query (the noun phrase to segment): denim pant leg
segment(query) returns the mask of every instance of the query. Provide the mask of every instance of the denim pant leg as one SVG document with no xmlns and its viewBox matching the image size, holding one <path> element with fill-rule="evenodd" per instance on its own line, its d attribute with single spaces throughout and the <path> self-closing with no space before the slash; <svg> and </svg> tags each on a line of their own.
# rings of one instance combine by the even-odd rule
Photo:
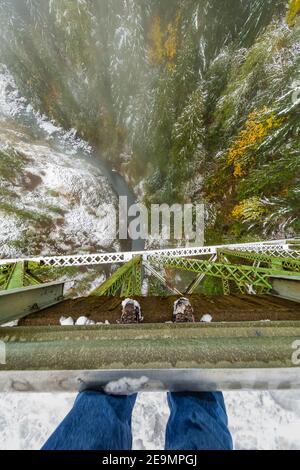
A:
<svg viewBox="0 0 300 470">
<path fill-rule="evenodd" d="M 126 396 L 114 396 L 95 391 L 86 391 L 79 394 L 76 399 L 73 408 L 43 446 L 42 450 L 131 450 L 132 444 L 131 422 L 132 412 L 136 399 L 136 395 Z"/>
<path fill-rule="evenodd" d="M 168 401 L 171 412 L 166 432 L 166 450 L 232 450 L 233 445 L 231 435 L 228 428 L 228 421 L 222 392 L 199 392 L 195 393 L 168 393 Z"/>
</svg>

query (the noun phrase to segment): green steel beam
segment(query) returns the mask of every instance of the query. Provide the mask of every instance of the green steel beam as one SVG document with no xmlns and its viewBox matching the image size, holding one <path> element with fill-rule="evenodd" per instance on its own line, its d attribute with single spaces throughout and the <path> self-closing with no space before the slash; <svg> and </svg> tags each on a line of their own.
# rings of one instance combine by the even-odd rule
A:
<svg viewBox="0 0 300 470">
<path fill-rule="evenodd" d="M 277 268 L 291 270 L 295 272 L 300 270 L 300 259 L 296 259 L 291 257 L 285 256 L 280 256 L 264 253 L 260 253 L 249 251 L 242 251 L 230 249 L 222 248 L 218 250 L 218 255 L 221 256 L 230 256 L 230 257 L 246 259 L 250 261 L 267 263 L 271 267 Z"/>
<path fill-rule="evenodd" d="M 222 277 L 222 281 L 223 291 L 224 295 L 230 295 L 230 287 L 229 280 L 224 278 L 225 277 Z"/>
<path fill-rule="evenodd" d="M 195 279 L 191 282 L 186 291 L 186 294 L 192 294 L 201 283 L 205 277 L 205 274 L 201 273 L 197 275 Z M 214 255 L 210 257 L 209 261 L 214 262 L 217 260 L 217 256 L 215 253 Z"/>
<path fill-rule="evenodd" d="M 291 258 L 269 254 L 235 250 L 223 248 L 218 250 L 219 261 L 192 259 L 171 256 L 151 257 L 148 261 L 154 265 L 160 267 L 181 269 L 198 273 L 197 283 L 201 282 L 202 278 L 207 275 L 222 279 L 224 295 L 230 295 L 230 285 L 233 281 L 240 292 L 247 292 L 249 286 L 253 286 L 257 293 L 267 292 L 272 288 L 268 278 L 273 275 L 292 275 L 299 276 L 300 268 L 300 259 Z M 129 296 L 140 295 L 142 290 L 142 256 L 136 256 L 117 270 L 100 286 L 91 295 L 106 296 L 114 295 Z M 6 289 L 12 289 L 40 283 L 39 279 L 34 276 L 28 268 L 28 263 L 19 262 L 6 266 L 0 266 L 0 287 Z M 228 261 L 228 257 L 246 259 L 253 262 L 253 266 L 240 265 Z M 266 263 L 270 267 L 260 268 L 259 263 Z"/>
<path fill-rule="evenodd" d="M 0 273 L 0 287 L 5 284 L 7 280 L 7 276 L 3 274 Z"/>
<path fill-rule="evenodd" d="M 24 287 L 17 289 L 12 289 L 2 290 L 0 293 L 0 325 L 16 320 L 56 304 L 64 299 L 64 282 L 54 282 L 50 283 Z M 12 329 L 12 333 L 17 330 Z"/>
<path fill-rule="evenodd" d="M 225 278 L 223 275 L 222 280 L 223 293 L 225 296 L 230 295 L 231 291 L 230 290 L 230 280 Z M 228 261 L 225 255 L 221 253 L 220 255 L 219 253 L 219 261 L 223 264 L 228 264 Z M 241 284 L 237 284 L 239 288 L 241 288 Z M 217 254 L 217 258 L 218 260 L 218 256 Z"/>
<path fill-rule="evenodd" d="M 142 257 L 138 256 L 123 265 L 118 269 L 102 284 L 91 293 L 92 296 L 116 296 L 119 292 L 122 297 L 123 296 L 127 297 L 141 294 L 142 276 L 141 272 L 142 264 L 141 258 Z"/>
<path fill-rule="evenodd" d="M 291 276 L 278 277 L 274 276 L 275 277 L 270 277 L 270 281 L 272 285 L 272 295 L 276 295 L 282 298 L 294 301 L 300 303 L 300 285 L 299 278 L 295 279 Z"/>
<path fill-rule="evenodd" d="M 219 324 L 188 324 L 184 325 L 170 324 L 152 324 L 122 326 L 116 325 L 85 327 L 19 327 L 15 329 L 0 328 L 0 339 L 6 346 L 6 363 L 1 366 L 1 370 L 66 370 L 83 369 L 113 370 L 197 368 L 268 368 L 295 367 L 292 361 L 293 353 L 293 343 L 300 338 L 300 322 L 250 322 Z"/>
<path fill-rule="evenodd" d="M 26 285 L 36 285 L 41 284 L 41 282 L 37 277 L 33 275 L 29 272 L 25 271 L 24 274 L 24 280 Z"/>
<path fill-rule="evenodd" d="M 150 258 L 149 262 L 157 266 L 176 269 L 184 270 L 197 273 L 202 273 L 214 277 L 219 278 L 224 282 L 234 281 L 240 289 L 246 289 L 250 286 L 252 286 L 260 293 L 266 292 L 270 291 L 272 287 L 269 281 L 269 277 L 273 275 L 287 275 L 286 271 L 280 270 L 233 264 L 205 261 L 194 259 L 165 256 L 159 258 L 155 257 Z M 289 275 L 298 276 L 300 280 L 299 272 L 288 272 Z M 225 286 L 225 292 L 227 289 L 226 284 Z"/>
<path fill-rule="evenodd" d="M 22 262 L 18 262 L 11 266 L 10 273 L 9 273 L 5 287 L 5 290 L 22 288 L 24 285 L 24 263 Z"/>
<path fill-rule="evenodd" d="M 40 284 L 42 282 L 29 271 L 27 263 L 21 261 L 8 265 L 1 266 L 0 273 L 0 287 L 5 290 L 16 289 L 28 286 Z"/>
</svg>

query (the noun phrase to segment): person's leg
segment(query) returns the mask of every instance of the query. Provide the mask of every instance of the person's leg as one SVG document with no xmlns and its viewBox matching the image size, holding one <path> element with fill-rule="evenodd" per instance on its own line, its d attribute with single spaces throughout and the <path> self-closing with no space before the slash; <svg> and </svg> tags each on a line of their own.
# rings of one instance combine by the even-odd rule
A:
<svg viewBox="0 0 300 470">
<path fill-rule="evenodd" d="M 222 392 L 196 392 L 194 393 L 168 393 L 168 401 L 171 412 L 166 431 L 166 450 L 232 450 L 232 439 L 228 427 L 228 421 Z"/>
<path fill-rule="evenodd" d="M 114 396 L 95 391 L 86 391 L 79 394 L 75 401 L 73 408 L 43 446 L 41 450 L 131 450 L 132 444 L 131 422 L 132 412 L 136 399 L 136 395 L 126 396 Z"/>
</svg>

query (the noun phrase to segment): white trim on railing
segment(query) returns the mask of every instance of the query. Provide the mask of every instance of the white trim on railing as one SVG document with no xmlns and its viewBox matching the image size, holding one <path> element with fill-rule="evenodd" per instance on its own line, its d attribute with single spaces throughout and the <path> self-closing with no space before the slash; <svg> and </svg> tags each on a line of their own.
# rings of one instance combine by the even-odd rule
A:
<svg viewBox="0 0 300 470">
<path fill-rule="evenodd" d="M 146 261 L 149 257 L 164 256 L 187 257 L 212 255 L 216 254 L 219 248 L 223 248 L 240 249 L 246 251 L 254 251 L 258 253 L 267 252 L 275 256 L 287 252 L 288 256 L 296 259 L 300 258 L 300 253 L 291 248 L 291 244 L 299 240 L 272 240 L 269 241 L 223 245 L 203 246 L 197 247 L 171 248 L 155 250 L 128 252 L 96 253 L 98 254 L 80 254 L 68 256 L 27 257 L 23 257 L 11 259 L 0 259 L 0 265 L 3 265 L 22 261 L 26 262 L 31 261 L 41 263 L 46 266 L 61 267 L 99 265 L 103 264 L 124 263 L 129 261 L 136 256 L 142 256 Z"/>
</svg>

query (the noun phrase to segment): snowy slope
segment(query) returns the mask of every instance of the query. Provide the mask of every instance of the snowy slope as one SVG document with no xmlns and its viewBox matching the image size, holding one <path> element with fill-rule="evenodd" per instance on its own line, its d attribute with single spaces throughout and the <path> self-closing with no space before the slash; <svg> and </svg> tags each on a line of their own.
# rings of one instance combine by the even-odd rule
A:
<svg viewBox="0 0 300 470">
<path fill-rule="evenodd" d="M 300 391 L 253 392 L 225 392 L 230 427 L 233 437 L 235 449 L 300 449 Z M 39 449 L 72 406 L 75 394 L 49 394 L 17 393 L 19 394 L 0 394 L 0 432 L 1 436 L 0 449 Z M 133 416 L 133 449 L 163 449 L 165 429 L 169 413 L 165 393 L 146 393 L 140 394 L 136 403 Z"/>
<path fill-rule="evenodd" d="M 67 132 L 34 111 L 19 94 L 14 82 L 6 68 L 0 64 L 0 216 L 0 235 L 1 257 L 12 257 L 28 253 L 32 255 L 58 253 L 65 254 L 84 251 L 93 252 L 111 248 L 115 239 L 115 234 L 112 205 L 116 204 L 116 198 L 107 180 L 96 166 L 90 156 L 90 148 L 86 143 L 77 138 L 74 130 Z"/>
</svg>

